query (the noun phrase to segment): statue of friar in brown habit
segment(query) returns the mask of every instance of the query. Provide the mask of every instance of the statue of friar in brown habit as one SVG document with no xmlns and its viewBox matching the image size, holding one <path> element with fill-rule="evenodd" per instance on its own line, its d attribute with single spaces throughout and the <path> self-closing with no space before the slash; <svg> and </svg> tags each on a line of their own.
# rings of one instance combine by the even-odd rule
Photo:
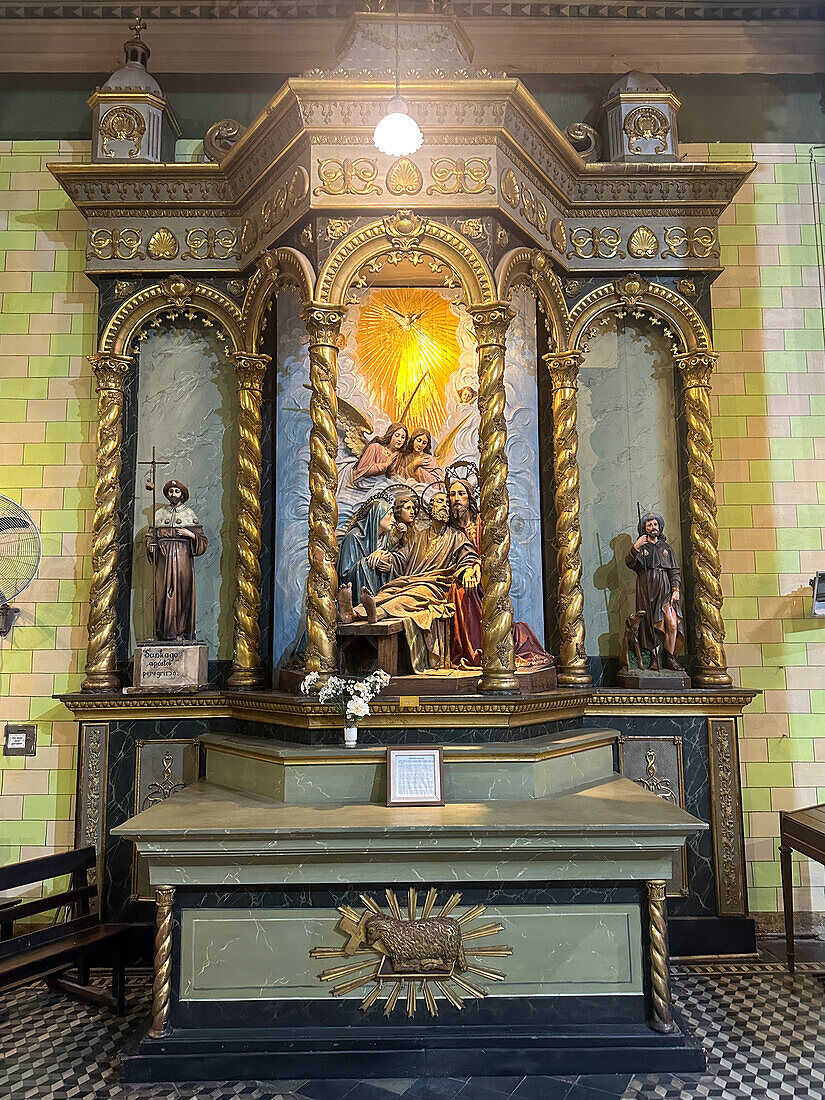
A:
<svg viewBox="0 0 825 1100">
<path fill-rule="evenodd" d="M 664 669 L 683 672 L 676 658 L 684 648 L 683 618 L 679 601 L 680 597 L 681 573 L 673 548 L 665 538 L 663 517 L 650 511 L 639 518 L 637 538 L 626 557 L 626 565 L 636 573 L 636 611 L 645 613 L 639 623 L 639 645 L 651 652 L 651 668 L 658 668 L 658 647 L 664 647 Z"/>
<path fill-rule="evenodd" d="M 147 555 L 154 568 L 155 638 L 162 641 L 189 641 L 195 639 L 195 593 L 194 558 L 203 554 L 207 548 L 208 542 L 196 514 L 187 504 L 190 492 L 181 481 L 171 480 L 163 486 L 163 493 L 170 504 L 158 507 L 154 519 L 154 526 L 149 527 L 146 538 Z"/>
</svg>

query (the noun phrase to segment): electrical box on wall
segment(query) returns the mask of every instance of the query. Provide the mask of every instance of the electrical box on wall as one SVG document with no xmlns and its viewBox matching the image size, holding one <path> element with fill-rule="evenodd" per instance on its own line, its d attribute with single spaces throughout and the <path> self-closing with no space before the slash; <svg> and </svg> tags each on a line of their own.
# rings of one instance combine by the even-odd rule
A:
<svg viewBox="0 0 825 1100">
<path fill-rule="evenodd" d="M 818 571 L 811 579 L 809 583 L 812 589 L 813 597 L 812 608 L 811 617 L 821 617 L 825 616 L 825 571 Z"/>
<path fill-rule="evenodd" d="M 8 724 L 5 726 L 3 752 L 4 756 L 33 756 L 36 752 L 36 725 L 16 725 Z"/>
</svg>

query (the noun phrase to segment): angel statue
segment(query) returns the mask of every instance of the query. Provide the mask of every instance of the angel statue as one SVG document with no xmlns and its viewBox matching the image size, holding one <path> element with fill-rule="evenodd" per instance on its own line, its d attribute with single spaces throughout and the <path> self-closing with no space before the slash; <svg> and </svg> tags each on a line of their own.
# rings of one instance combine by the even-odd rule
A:
<svg viewBox="0 0 825 1100">
<path fill-rule="evenodd" d="M 362 587 L 367 586 L 374 594 L 388 577 L 378 573 L 368 560 L 375 551 L 392 551 L 403 543 L 413 528 L 421 504 L 416 494 L 399 485 L 369 499 L 356 510 L 339 539 L 338 572 L 339 584 L 351 585 L 353 602 L 358 604 Z"/>
<path fill-rule="evenodd" d="M 356 485 L 365 479 L 382 475 L 389 477 L 393 474 L 409 437 L 407 429 L 402 423 L 391 423 L 388 430 L 365 445 L 352 474 L 352 484 Z"/>
<path fill-rule="evenodd" d="M 376 433 L 369 418 L 348 401 L 339 396 L 338 405 L 338 420 L 344 446 L 357 459 L 348 479 L 350 487 L 359 487 L 370 481 L 383 476 L 390 480 L 397 479 L 425 485 L 434 484 L 442 479 L 442 469 L 455 456 L 455 441 L 459 432 L 473 414 L 468 412 L 434 447 L 432 435 L 427 428 L 418 428 L 410 432 L 403 421 L 393 422 L 383 434 Z M 342 488 L 347 483 L 342 480 Z"/>
<path fill-rule="evenodd" d="M 481 668 L 482 646 L 482 613 L 481 590 L 478 585 L 453 584 L 448 598 L 455 608 L 451 636 L 451 663 L 454 668 Z M 458 469 L 466 468 L 470 473 L 476 469 L 471 463 L 458 462 L 448 469 L 446 476 L 450 509 L 450 524 L 463 533 L 480 556 L 481 530 L 479 509 L 470 479 L 454 476 Z M 545 650 L 532 630 L 526 622 L 513 622 L 514 649 L 517 667 L 552 665 L 553 659 Z"/>
<path fill-rule="evenodd" d="M 432 455 L 432 434 L 425 428 L 418 428 L 411 433 L 397 466 L 397 472 L 399 477 L 426 485 L 432 485 L 443 481 L 443 472 L 438 464 L 438 460 Z"/>
</svg>

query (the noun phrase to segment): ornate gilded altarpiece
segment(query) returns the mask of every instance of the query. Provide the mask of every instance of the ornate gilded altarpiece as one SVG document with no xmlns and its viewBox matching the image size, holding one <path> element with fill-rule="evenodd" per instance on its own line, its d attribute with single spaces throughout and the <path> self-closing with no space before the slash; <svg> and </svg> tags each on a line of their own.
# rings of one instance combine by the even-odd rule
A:
<svg viewBox="0 0 825 1100">
<path fill-rule="evenodd" d="M 279 522 L 276 371 L 281 369 L 278 326 L 290 322 L 306 344 L 307 377 L 290 397 L 306 416 L 308 547 L 296 544 L 307 571 L 305 609 L 288 611 L 305 635 L 305 667 L 324 676 L 337 670 L 336 571 L 341 421 L 356 403 L 350 349 L 358 346 L 362 372 L 388 421 L 396 418 L 369 359 L 383 335 L 363 329 L 370 303 L 381 302 L 409 320 L 420 307 L 442 312 L 456 342 L 450 407 L 421 406 L 419 417 L 434 415 L 433 434 L 474 430 L 482 527 L 483 653 L 477 692 L 459 697 L 454 692 L 378 700 L 360 738 L 366 746 L 425 739 L 481 751 L 486 743 L 588 735 L 605 726 L 628 779 L 712 826 L 679 846 L 668 902 L 671 949 L 681 956 L 753 951 L 753 928 L 746 911 L 736 720 L 754 693 L 735 688 L 726 669 L 709 398 L 716 358 L 711 333 L 710 286 L 720 270 L 717 223 L 752 166 L 648 158 L 632 164 L 584 159 L 517 80 L 471 68 L 471 49 L 452 19 L 431 17 L 404 17 L 410 49 L 444 54 L 444 68 L 404 71 L 404 93 L 425 137 L 418 153 L 394 159 L 377 152 L 370 138 L 393 87 L 387 67 L 386 16 L 357 18 L 336 71 L 291 78 L 247 129 L 229 120 L 210 130 L 211 162 L 56 164 L 50 168 L 87 220 L 87 272 L 100 288 L 99 348 L 91 360 L 98 384 L 99 422 L 88 654 L 83 692 L 65 699 L 81 722 L 81 835 L 99 845 L 105 865 L 105 905 L 110 916 L 148 919 L 146 880 L 129 841 L 110 831 L 149 806 L 170 803 L 210 772 L 210 737 L 239 737 L 251 771 L 270 760 L 253 738 L 321 748 L 341 739 L 329 708 L 278 688 L 273 666 L 278 657 L 275 569 Z M 676 694 L 611 689 L 604 662 L 588 658 L 583 609 L 577 415 L 579 369 L 593 339 L 615 318 L 654 327 L 672 353 L 684 585 L 693 688 Z M 194 695 L 121 695 L 129 660 L 138 386 L 142 344 L 155 329 L 207 325 L 234 376 L 236 545 L 221 553 L 221 583 L 235 594 L 227 659 L 212 664 L 214 689 Z M 535 341 L 536 495 L 531 516 L 541 531 L 536 580 L 546 647 L 554 653 L 558 688 L 533 694 L 518 693 L 512 640 L 511 507 L 508 472 L 507 348 L 526 300 Z M 663 874 L 649 883 L 644 906 L 653 1018 L 668 1031 Z M 154 1036 L 164 1034 L 169 1011 L 172 929 L 179 929 L 174 888 L 157 892 L 161 970 Z M 640 149 L 657 136 L 642 124 L 628 139 Z M 280 294 L 292 296 L 284 313 L 275 304 Z"/>
</svg>

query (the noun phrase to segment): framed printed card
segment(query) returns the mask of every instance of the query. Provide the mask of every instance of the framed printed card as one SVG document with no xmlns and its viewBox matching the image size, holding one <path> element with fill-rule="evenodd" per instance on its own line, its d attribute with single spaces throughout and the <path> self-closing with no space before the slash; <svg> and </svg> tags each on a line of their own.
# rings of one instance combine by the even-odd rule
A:
<svg viewBox="0 0 825 1100">
<path fill-rule="evenodd" d="M 444 805 L 443 751 L 442 746 L 400 746 L 387 748 L 387 806 L 420 805 Z"/>
</svg>

